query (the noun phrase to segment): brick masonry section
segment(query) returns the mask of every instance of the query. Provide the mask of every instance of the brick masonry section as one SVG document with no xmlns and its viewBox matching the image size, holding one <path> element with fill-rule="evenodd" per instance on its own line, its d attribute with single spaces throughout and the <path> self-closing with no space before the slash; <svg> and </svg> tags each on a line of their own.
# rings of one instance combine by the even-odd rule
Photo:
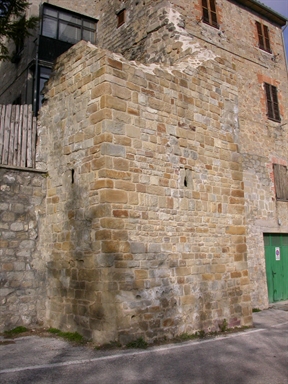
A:
<svg viewBox="0 0 288 384">
<path fill-rule="evenodd" d="M 43 213 L 42 203 L 45 196 L 45 179 L 42 174 L 26 171 L 11 170 L 0 168 L 0 303 L 0 331 L 13 328 L 19 325 L 31 326 L 39 324 L 45 312 L 45 272 L 37 244 L 39 229 L 38 217 Z"/>
<path fill-rule="evenodd" d="M 122 57 L 81 42 L 72 48 L 55 67 L 55 76 L 50 80 L 46 105 L 40 110 L 44 146 L 39 151 L 46 158 L 48 167 L 47 214 L 45 218 L 45 240 L 42 244 L 48 264 L 48 289 L 47 316 L 49 325 L 78 331 L 100 343 L 117 340 L 123 343 L 141 336 L 148 340 L 204 329 L 218 330 L 218 324 L 226 320 L 230 326 L 251 325 L 250 286 L 247 267 L 246 231 L 244 213 L 243 171 L 235 139 L 238 127 L 235 112 L 238 98 L 235 72 L 232 64 L 216 58 L 194 69 L 194 73 L 190 75 L 173 67 L 143 66 L 127 61 Z M 89 75 L 89 83 L 83 80 Z"/>
</svg>

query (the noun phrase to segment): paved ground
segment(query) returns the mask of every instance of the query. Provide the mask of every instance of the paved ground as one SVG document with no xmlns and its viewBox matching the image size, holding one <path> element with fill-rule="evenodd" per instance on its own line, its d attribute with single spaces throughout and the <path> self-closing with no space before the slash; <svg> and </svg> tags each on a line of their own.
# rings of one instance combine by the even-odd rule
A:
<svg viewBox="0 0 288 384">
<path fill-rule="evenodd" d="M 12 340 L 0 338 L 0 384 L 50 383 L 80 384 L 99 383 L 103 384 L 128 383 L 174 384 L 178 383 L 213 384 L 288 384 L 288 302 L 282 302 L 267 310 L 254 314 L 254 328 L 246 331 L 209 339 L 195 340 L 180 344 L 166 345 L 145 350 L 116 350 L 108 352 L 99 351 L 86 347 L 76 347 L 60 339 L 35 336 L 21 337 Z"/>
</svg>

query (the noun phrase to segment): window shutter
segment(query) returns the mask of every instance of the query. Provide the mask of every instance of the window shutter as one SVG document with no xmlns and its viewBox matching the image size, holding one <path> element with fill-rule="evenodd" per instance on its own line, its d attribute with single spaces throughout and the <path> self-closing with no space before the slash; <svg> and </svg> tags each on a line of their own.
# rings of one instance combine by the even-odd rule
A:
<svg viewBox="0 0 288 384">
<path fill-rule="evenodd" d="M 271 52 L 270 43 L 269 36 L 268 27 L 264 25 L 263 27 L 264 29 L 265 46 L 265 50 L 269 52 Z"/>
<path fill-rule="evenodd" d="M 267 114 L 270 119 L 281 122 L 281 119 L 278 100 L 277 89 L 276 87 L 270 84 L 264 83 L 265 90 L 266 94 L 267 108 Z"/>
<path fill-rule="evenodd" d="M 273 167 L 276 196 L 277 200 L 288 201 L 288 180 L 287 167 L 279 164 L 274 164 Z"/>
<path fill-rule="evenodd" d="M 202 0 L 203 16 L 203 22 L 204 22 L 209 24 L 209 13 L 208 4 L 208 0 Z"/>
<path fill-rule="evenodd" d="M 280 117 L 278 101 L 277 91 L 276 87 L 272 86 L 271 87 L 273 103 L 274 119 L 280 121 Z"/>
<path fill-rule="evenodd" d="M 208 11 L 208 0 L 202 0 L 202 5 L 204 9 L 205 7 Z"/>
<path fill-rule="evenodd" d="M 281 199 L 282 193 L 281 189 L 281 185 L 280 180 L 281 180 L 280 171 L 280 166 L 279 164 L 275 164 L 273 165 L 274 177 L 274 181 L 276 196 L 277 199 Z"/>
<path fill-rule="evenodd" d="M 202 4 L 203 16 L 202 18 L 203 22 L 213 26 L 214 27 L 218 28 L 217 17 L 216 8 L 216 4 L 215 0 L 202 0 Z"/>
<path fill-rule="evenodd" d="M 274 116 L 273 111 L 273 107 L 272 96 L 270 90 L 270 84 L 265 83 L 266 98 L 267 104 L 267 111 L 268 117 L 272 118 L 273 120 Z"/>
<path fill-rule="evenodd" d="M 262 27 L 260 23 L 258 22 L 256 22 L 257 29 L 258 35 L 259 48 L 264 50 L 264 39 L 262 31 Z"/>
<path fill-rule="evenodd" d="M 210 7 L 211 11 L 216 13 L 216 7 L 215 0 L 210 0 Z"/>
<path fill-rule="evenodd" d="M 215 0 L 210 0 L 210 5 L 211 19 L 211 23 L 213 26 L 218 27 L 217 19 L 216 8 Z"/>
<path fill-rule="evenodd" d="M 124 24 L 125 22 L 125 9 L 123 9 L 123 10 L 119 12 L 117 16 L 118 20 L 117 28 Z"/>
</svg>

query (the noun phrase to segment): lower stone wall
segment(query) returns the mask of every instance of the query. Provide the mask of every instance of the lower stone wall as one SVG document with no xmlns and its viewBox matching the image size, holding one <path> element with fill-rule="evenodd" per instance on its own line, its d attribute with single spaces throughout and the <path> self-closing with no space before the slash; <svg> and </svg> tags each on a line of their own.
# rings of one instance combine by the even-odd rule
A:
<svg viewBox="0 0 288 384">
<path fill-rule="evenodd" d="M 0 168 L 0 304 L 0 332 L 20 325 L 29 326 L 37 324 L 42 317 L 44 307 L 45 277 L 40 253 L 37 247 L 38 243 L 39 215 L 41 217 L 43 200 L 45 196 L 45 187 L 46 181 L 42 173 L 30 171 Z"/>
</svg>

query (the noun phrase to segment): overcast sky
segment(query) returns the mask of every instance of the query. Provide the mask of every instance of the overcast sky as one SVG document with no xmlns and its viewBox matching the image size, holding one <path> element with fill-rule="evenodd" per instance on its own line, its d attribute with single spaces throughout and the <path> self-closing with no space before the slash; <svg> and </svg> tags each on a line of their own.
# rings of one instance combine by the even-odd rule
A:
<svg viewBox="0 0 288 384">
<path fill-rule="evenodd" d="M 288 19 L 288 0 L 260 0 L 260 2 L 284 16 Z M 284 32 L 285 41 L 287 57 L 288 55 L 288 25 L 286 29 Z"/>
</svg>

